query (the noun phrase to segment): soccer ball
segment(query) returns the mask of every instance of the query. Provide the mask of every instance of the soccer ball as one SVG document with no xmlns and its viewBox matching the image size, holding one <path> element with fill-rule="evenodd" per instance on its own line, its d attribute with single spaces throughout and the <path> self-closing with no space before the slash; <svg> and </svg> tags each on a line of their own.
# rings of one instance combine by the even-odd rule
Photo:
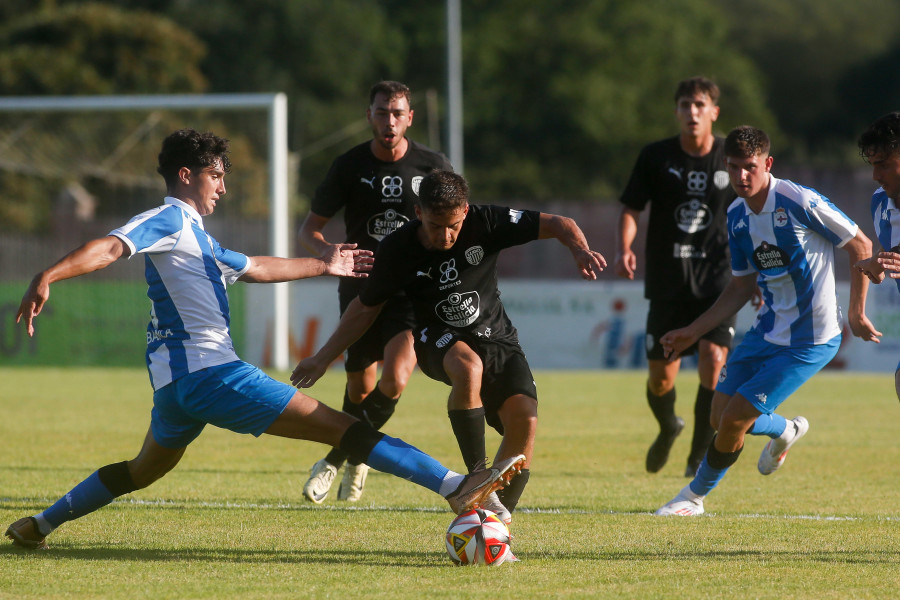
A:
<svg viewBox="0 0 900 600">
<path fill-rule="evenodd" d="M 445 537 L 447 551 L 451 560 L 458 565 L 478 565 L 495 566 L 511 560 L 516 560 L 509 546 L 510 534 L 505 523 L 494 512 L 480 508 L 475 508 L 456 517 L 450 524 Z"/>
</svg>

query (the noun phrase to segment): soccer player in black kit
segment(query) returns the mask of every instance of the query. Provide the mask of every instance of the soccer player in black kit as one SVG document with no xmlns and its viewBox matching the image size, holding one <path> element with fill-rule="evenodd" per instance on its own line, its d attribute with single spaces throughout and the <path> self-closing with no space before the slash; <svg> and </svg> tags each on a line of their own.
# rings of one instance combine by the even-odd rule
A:
<svg viewBox="0 0 900 600">
<path fill-rule="evenodd" d="M 668 331 L 686 326 L 712 305 L 731 277 L 725 214 L 735 197 L 725 167 L 723 139 L 714 135 L 711 129 L 719 114 L 719 90 L 715 83 L 703 77 L 696 77 L 679 82 L 675 95 L 676 115 L 680 123 L 680 135 L 646 145 L 639 155 L 626 188 L 621 197 L 622 208 L 619 216 L 615 273 L 632 280 L 637 267 L 632 245 L 637 233 L 639 214 L 650 203 L 646 249 L 645 297 L 650 301 L 645 337 L 649 371 L 646 397 L 661 430 L 646 456 L 646 471 L 657 472 L 666 464 L 671 447 L 685 425 L 684 420 L 675 413 L 675 379 L 680 367 L 680 360 L 667 363 L 659 338 Z M 703 458 L 715 432 L 710 424 L 710 409 L 715 385 L 733 341 L 735 320 L 733 316 L 702 337 L 697 344 L 680 355 L 698 353 L 698 371 L 700 382 L 694 407 L 695 427 L 685 476 L 693 477 Z"/>
<path fill-rule="evenodd" d="M 526 457 L 522 472 L 508 487 L 490 496 L 484 507 L 497 513 L 508 523 L 528 479 L 537 421 L 537 394 L 534 379 L 513 327 L 500 300 L 496 267 L 500 250 L 539 239 L 554 238 L 570 249 L 582 277 L 593 281 L 607 264 L 602 255 L 590 249 L 579 226 L 570 218 L 533 211 L 468 204 L 469 188 L 462 176 L 448 171 L 435 171 L 422 180 L 415 220 L 383 240 L 376 253 L 373 269 L 359 296 L 350 303 L 333 335 L 315 355 L 298 363 L 290 379 L 299 388 L 313 385 L 342 351 L 369 328 L 389 299 L 402 289 L 414 306 L 416 325 L 413 335 L 419 366 L 427 376 L 452 386 L 448 407 L 468 414 L 468 427 L 454 430 L 467 467 L 471 470 L 485 458 L 485 420 L 503 436 L 493 464 L 520 453 Z"/>
<path fill-rule="evenodd" d="M 414 218 L 414 206 L 419 184 L 423 176 L 436 169 L 453 170 L 445 156 L 407 138 L 404 134 L 413 121 L 414 112 L 410 105 L 410 91 L 406 85 L 393 81 L 381 81 L 371 88 L 366 116 L 372 127 L 373 139 L 358 145 L 336 159 L 314 196 L 309 213 L 298 231 L 301 243 L 315 255 L 320 255 L 333 245 L 324 238 L 323 227 L 343 208 L 347 243 L 356 243 L 358 248 L 374 251 L 384 237 Z M 390 418 L 415 366 L 411 332 L 413 324 L 412 306 L 401 292 L 389 300 L 376 323 L 362 338 L 348 348 L 345 363 L 347 382 L 342 409 L 379 430 Z M 314 465 L 303 492 L 311 502 L 320 503 L 325 499 L 339 469 L 349 458 L 346 452 L 336 448 Z M 338 493 L 338 500 L 358 501 L 363 492 L 368 466 L 351 462 L 347 465 Z M 341 315 L 361 288 L 353 282 L 343 280 L 338 284 Z M 383 361 L 381 379 L 377 373 L 377 361 Z"/>
</svg>

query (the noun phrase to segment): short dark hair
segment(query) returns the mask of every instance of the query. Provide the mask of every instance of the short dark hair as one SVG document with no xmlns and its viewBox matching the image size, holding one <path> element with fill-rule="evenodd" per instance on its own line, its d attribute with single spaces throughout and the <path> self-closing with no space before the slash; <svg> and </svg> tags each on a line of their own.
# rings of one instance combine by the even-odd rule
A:
<svg viewBox="0 0 900 600">
<path fill-rule="evenodd" d="M 369 99 L 369 107 L 373 104 L 375 98 L 379 93 L 385 95 L 389 100 L 398 97 L 404 97 L 411 106 L 411 101 L 410 90 L 405 84 L 396 81 L 387 80 L 378 82 L 371 87 Z"/>
<path fill-rule="evenodd" d="M 876 155 L 881 154 L 889 155 L 900 150 L 900 112 L 891 112 L 881 117 L 869 126 L 860 136 L 858 140 L 859 153 L 865 159 L 869 159 Z"/>
<path fill-rule="evenodd" d="M 230 172 L 231 164 L 228 156 L 229 148 L 228 140 L 219 137 L 210 132 L 200 133 L 193 129 L 187 128 L 173 132 L 165 138 L 162 144 L 162 148 L 158 156 L 158 165 L 157 172 L 164 177 L 167 187 L 175 186 L 178 172 L 183 166 L 193 169 L 211 167 L 220 162 L 223 169 L 226 173 Z"/>
<path fill-rule="evenodd" d="M 435 170 L 424 177 L 419 186 L 418 203 L 422 209 L 434 214 L 448 214 L 467 205 L 469 196 L 469 187 L 464 177 L 451 171 Z"/>
<path fill-rule="evenodd" d="M 752 126 L 745 125 L 734 128 L 727 136 L 724 143 L 724 152 L 726 157 L 743 158 L 749 158 L 758 154 L 763 155 L 768 155 L 770 151 L 770 140 L 767 134 L 762 130 Z"/>
<path fill-rule="evenodd" d="M 718 86 L 711 80 L 702 76 L 695 76 L 678 83 L 674 99 L 676 103 L 683 97 L 690 97 L 699 94 L 707 94 L 714 105 L 718 104 L 720 93 Z"/>
</svg>

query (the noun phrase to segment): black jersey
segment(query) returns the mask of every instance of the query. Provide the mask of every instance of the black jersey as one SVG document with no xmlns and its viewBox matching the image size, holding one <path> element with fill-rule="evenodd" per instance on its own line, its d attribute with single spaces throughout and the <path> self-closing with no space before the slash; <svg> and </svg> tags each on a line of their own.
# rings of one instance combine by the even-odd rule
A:
<svg viewBox="0 0 900 600">
<path fill-rule="evenodd" d="M 621 200 L 628 208 L 641 211 L 650 203 L 646 256 L 645 298 L 656 300 L 715 297 L 723 290 L 730 277 L 730 266 L 726 216 L 727 208 L 736 197 L 725 169 L 724 140 L 716 136 L 711 152 L 701 157 L 693 157 L 682 150 L 678 136 L 650 144 L 641 151 Z"/>
<path fill-rule="evenodd" d="M 404 290 L 413 304 L 418 328 L 432 326 L 469 332 L 486 339 L 515 339 L 516 333 L 500 300 L 496 265 L 499 252 L 505 248 L 538 239 L 540 212 L 522 211 L 503 207 L 470 205 L 454 246 L 446 251 L 425 249 L 416 234 L 422 223 L 416 219 L 384 240 L 377 251 L 373 270 L 364 282 L 359 298 L 365 306 L 379 305 L 397 291 Z"/>
</svg>

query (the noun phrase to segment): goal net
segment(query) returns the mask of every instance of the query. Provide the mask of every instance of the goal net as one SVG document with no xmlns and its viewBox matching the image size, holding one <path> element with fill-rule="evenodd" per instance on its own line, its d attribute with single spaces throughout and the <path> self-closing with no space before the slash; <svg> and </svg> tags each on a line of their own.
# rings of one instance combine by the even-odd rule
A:
<svg viewBox="0 0 900 600">
<path fill-rule="evenodd" d="M 13 324 L 19 301 L 32 275 L 87 240 L 104 235 L 136 214 L 161 203 L 166 187 L 155 166 L 163 137 L 175 130 L 188 127 L 230 139 L 232 172 L 226 179 L 227 194 L 205 226 L 225 246 L 249 254 L 290 255 L 289 231 L 286 99 L 283 94 L 231 94 L 223 95 L 0 98 L 0 364 L 68 364 L 139 365 L 146 341 L 143 334 L 150 310 L 143 281 L 143 261 L 120 261 L 101 272 L 54 287 L 52 298 L 37 324 L 35 338 L 28 338 L 23 327 Z M 287 284 L 269 286 L 272 309 L 270 367 L 287 369 Z M 232 331 L 240 353 L 243 334 L 243 285 L 231 287 Z"/>
</svg>

